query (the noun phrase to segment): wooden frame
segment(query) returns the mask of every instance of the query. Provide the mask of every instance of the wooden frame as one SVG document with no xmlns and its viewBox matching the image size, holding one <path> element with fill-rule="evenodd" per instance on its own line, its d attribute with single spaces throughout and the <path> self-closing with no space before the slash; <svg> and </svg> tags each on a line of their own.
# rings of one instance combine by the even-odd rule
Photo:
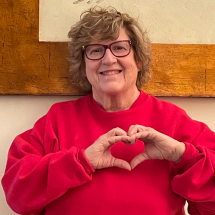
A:
<svg viewBox="0 0 215 215">
<path fill-rule="evenodd" d="M 0 40 L 1 44 L 0 55 L 0 94 L 4 95 L 9 94 L 52 95 L 82 95 L 83 93 L 69 82 L 68 77 L 67 47 L 67 43 L 39 42 L 38 38 L 39 28 L 39 0 L 33 0 L 23 1 L 2 0 L 0 4 Z M 158 96 L 195 96 L 202 97 L 215 96 L 215 45 L 188 45 L 152 44 L 153 55 L 152 68 L 154 74 L 150 83 L 142 89 L 149 93 Z"/>
</svg>

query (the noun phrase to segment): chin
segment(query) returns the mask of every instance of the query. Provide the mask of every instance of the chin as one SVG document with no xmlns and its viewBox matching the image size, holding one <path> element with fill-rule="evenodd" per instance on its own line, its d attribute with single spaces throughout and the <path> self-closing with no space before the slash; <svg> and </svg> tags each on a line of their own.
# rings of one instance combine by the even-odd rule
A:
<svg viewBox="0 0 215 215">
<path fill-rule="evenodd" d="M 108 95 L 115 95 L 123 93 L 125 91 L 121 88 L 117 87 L 113 88 L 112 86 L 112 88 L 104 89 L 102 89 L 102 92 Z"/>
</svg>

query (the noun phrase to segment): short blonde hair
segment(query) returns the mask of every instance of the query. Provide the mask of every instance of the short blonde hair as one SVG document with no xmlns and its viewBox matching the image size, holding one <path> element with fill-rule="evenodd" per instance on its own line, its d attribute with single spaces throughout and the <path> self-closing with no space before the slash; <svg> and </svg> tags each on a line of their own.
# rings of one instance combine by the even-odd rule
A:
<svg viewBox="0 0 215 215">
<path fill-rule="evenodd" d="M 132 42 L 132 47 L 134 51 L 134 57 L 137 64 L 140 70 L 138 73 L 137 81 L 136 84 L 138 89 L 141 89 L 149 80 L 151 76 L 151 70 L 150 66 L 151 60 L 151 45 L 146 33 L 140 27 L 137 21 L 131 17 L 127 14 L 118 12 L 115 8 L 109 7 L 105 9 L 97 6 L 90 9 L 81 14 L 81 18 L 79 22 L 72 26 L 70 32 L 69 30 L 68 37 L 71 39 L 69 43 L 69 58 L 71 80 L 73 84 L 77 84 L 85 93 L 91 93 L 92 87 L 88 80 L 87 81 L 84 56 L 82 50 L 82 46 L 86 45 L 92 42 L 107 40 L 114 40 L 118 38 L 121 26 L 125 28 L 128 35 Z"/>
</svg>

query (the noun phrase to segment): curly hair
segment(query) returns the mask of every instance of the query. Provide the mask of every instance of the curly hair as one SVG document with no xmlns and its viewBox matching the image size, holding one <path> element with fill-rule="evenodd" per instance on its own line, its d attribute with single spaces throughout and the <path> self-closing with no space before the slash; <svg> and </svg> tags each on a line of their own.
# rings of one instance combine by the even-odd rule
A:
<svg viewBox="0 0 215 215">
<path fill-rule="evenodd" d="M 75 24 L 68 33 L 68 37 L 71 39 L 68 46 L 69 50 L 69 69 L 71 77 L 71 83 L 79 85 L 77 86 L 86 93 L 90 93 L 92 91 L 92 87 L 88 80 L 86 76 L 86 72 L 84 56 L 82 50 L 82 46 L 86 45 L 92 42 L 108 40 L 116 40 L 118 37 L 120 32 L 120 28 L 124 27 L 129 37 L 132 42 L 132 47 L 134 51 L 134 57 L 137 64 L 140 69 L 137 79 L 136 84 L 138 89 L 141 89 L 149 80 L 152 74 L 150 66 L 151 62 L 151 45 L 146 33 L 146 32 L 141 29 L 137 21 L 125 13 L 120 13 L 114 7 L 103 8 L 96 6 L 82 13 L 80 17 L 80 21 Z"/>
</svg>

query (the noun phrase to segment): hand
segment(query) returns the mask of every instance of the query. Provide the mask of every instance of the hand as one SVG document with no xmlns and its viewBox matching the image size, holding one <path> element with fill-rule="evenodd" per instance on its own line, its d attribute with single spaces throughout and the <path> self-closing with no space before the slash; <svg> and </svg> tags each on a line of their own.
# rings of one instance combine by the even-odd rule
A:
<svg viewBox="0 0 215 215">
<path fill-rule="evenodd" d="M 94 169 L 100 169 L 104 168 L 113 167 L 113 166 L 125 169 L 130 171 L 131 167 L 129 163 L 123 160 L 113 157 L 110 151 L 110 147 L 114 144 L 126 138 L 127 134 L 125 131 L 119 128 L 114 128 L 107 133 L 101 136 L 90 146 L 85 150 L 85 154 L 89 162 L 90 162 Z M 124 142 L 126 143 L 126 139 Z"/>
<path fill-rule="evenodd" d="M 174 139 L 155 130 L 151 128 L 142 126 L 140 125 L 132 125 L 129 129 L 128 134 L 127 132 L 128 137 L 127 138 L 123 138 L 123 140 L 127 142 L 128 140 L 131 144 L 135 144 L 137 138 L 145 143 L 145 151 L 133 158 L 133 159 L 130 164 L 130 165 L 132 169 L 140 163 L 144 161 L 144 160 L 153 159 L 165 159 L 171 161 L 176 162 L 181 158 L 185 151 L 185 144 Z"/>
</svg>

